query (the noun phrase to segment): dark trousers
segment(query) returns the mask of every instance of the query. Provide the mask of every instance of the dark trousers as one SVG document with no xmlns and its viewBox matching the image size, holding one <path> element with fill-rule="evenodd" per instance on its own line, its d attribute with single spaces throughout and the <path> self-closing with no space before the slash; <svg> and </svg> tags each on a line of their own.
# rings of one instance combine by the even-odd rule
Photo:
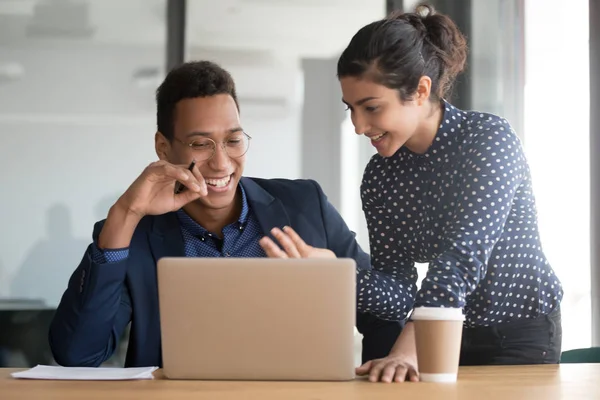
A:
<svg viewBox="0 0 600 400">
<path fill-rule="evenodd" d="M 562 334 L 560 309 L 556 309 L 549 314 L 533 319 L 525 319 L 486 327 L 464 328 L 461 351 L 460 365 L 508 365 L 531 364 L 554 364 L 559 362 L 561 354 Z"/>
<path fill-rule="evenodd" d="M 363 337 L 362 344 L 362 363 L 375 359 L 387 357 L 402 330 L 404 326 L 404 322 L 388 321 L 382 320 L 367 314 L 362 314 L 360 319 Z"/>
</svg>

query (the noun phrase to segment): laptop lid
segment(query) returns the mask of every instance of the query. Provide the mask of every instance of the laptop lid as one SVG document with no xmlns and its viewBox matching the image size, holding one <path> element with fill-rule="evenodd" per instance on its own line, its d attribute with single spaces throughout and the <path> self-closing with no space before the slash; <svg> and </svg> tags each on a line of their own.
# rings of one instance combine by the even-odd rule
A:
<svg viewBox="0 0 600 400">
<path fill-rule="evenodd" d="M 173 379 L 285 380 L 349 380 L 354 378 L 354 340 L 356 284 L 355 261 L 351 259 L 281 259 L 259 258 L 163 258 L 158 261 L 158 282 L 164 376 Z"/>
</svg>

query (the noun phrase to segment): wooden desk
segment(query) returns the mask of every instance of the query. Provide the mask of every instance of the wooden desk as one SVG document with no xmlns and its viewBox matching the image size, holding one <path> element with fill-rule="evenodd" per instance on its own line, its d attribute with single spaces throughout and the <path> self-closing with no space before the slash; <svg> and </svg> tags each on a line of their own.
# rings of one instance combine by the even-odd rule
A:
<svg viewBox="0 0 600 400">
<path fill-rule="evenodd" d="M 488 367 L 461 367 L 458 384 L 411 383 L 395 384 L 372 383 L 362 380 L 347 382 L 266 382 L 173 381 L 160 379 L 160 371 L 156 380 L 136 381 L 108 381 L 100 382 L 19 380 L 11 378 L 8 374 L 16 370 L 0 369 L 0 400 L 25 399 L 59 399 L 63 400 L 100 399 L 116 400 L 129 399 L 155 400 L 200 399 L 255 399 L 266 400 L 283 399 L 338 400 L 369 399 L 404 399 L 408 400 L 425 399 L 464 400 L 468 399 L 503 400 L 600 399 L 600 364 L 565 364 L 561 365 Z"/>
</svg>

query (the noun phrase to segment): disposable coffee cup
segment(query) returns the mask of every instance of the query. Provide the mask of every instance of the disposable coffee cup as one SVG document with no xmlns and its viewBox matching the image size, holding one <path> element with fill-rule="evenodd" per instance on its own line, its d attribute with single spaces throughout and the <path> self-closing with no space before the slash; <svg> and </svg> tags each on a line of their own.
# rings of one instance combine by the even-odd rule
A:
<svg viewBox="0 0 600 400">
<path fill-rule="evenodd" d="M 419 307 L 414 309 L 411 317 L 414 323 L 418 364 L 420 380 L 424 382 L 456 382 L 459 364 L 464 316 L 461 308 Z"/>
</svg>

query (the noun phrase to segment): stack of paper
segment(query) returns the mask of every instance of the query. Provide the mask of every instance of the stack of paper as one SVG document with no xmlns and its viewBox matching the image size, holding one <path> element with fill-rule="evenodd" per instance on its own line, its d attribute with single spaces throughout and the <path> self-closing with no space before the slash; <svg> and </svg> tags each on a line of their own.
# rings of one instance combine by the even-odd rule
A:
<svg viewBox="0 0 600 400">
<path fill-rule="evenodd" d="M 157 367 L 127 368 L 103 368 L 81 367 L 63 367 L 39 365 L 26 371 L 16 372 L 11 374 L 13 378 L 30 379 L 63 380 L 130 380 L 153 379 L 153 372 L 159 368 Z"/>
</svg>

